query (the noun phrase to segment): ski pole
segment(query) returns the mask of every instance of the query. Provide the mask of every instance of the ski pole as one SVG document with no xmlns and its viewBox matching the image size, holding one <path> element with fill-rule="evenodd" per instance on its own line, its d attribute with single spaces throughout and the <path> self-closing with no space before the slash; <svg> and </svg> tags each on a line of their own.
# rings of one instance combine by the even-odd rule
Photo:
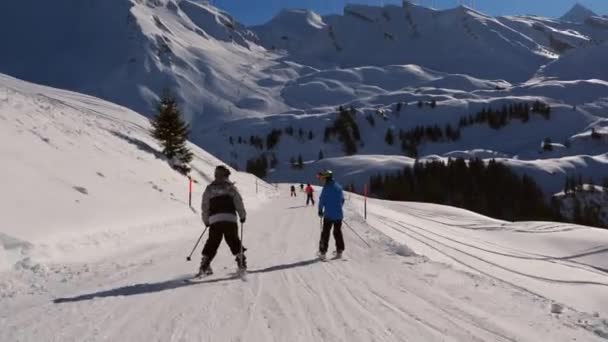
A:
<svg viewBox="0 0 608 342">
<path fill-rule="evenodd" d="M 189 256 L 186 257 L 187 261 L 190 261 L 192 255 L 196 249 L 202 238 L 208 228 L 208 226 L 206 226 L 203 232 L 200 236 L 191 252 Z"/>
<path fill-rule="evenodd" d="M 323 228 L 323 217 L 320 217 L 320 231 L 319 244 L 317 248 L 319 248 L 319 254 L 320 252 L 322 238 Z"/>
<path fill-rule="evenodd" d="M 345 221 L 343 221 L 344 224 L 353 231 L 354 234 L 358 236 L 370 249 L 371 247 L 356 231 Z"/>
<path fill-rule="evenodd" d="M 243 253 L 243 237 L 244 239 L 243 232 L 243 228 L 244 224 L 245 223 L 241 222 L 241 230 L 240 247 L 240 254 L 241 264 L 242 266 L 244 256 Z"/>
</svg>

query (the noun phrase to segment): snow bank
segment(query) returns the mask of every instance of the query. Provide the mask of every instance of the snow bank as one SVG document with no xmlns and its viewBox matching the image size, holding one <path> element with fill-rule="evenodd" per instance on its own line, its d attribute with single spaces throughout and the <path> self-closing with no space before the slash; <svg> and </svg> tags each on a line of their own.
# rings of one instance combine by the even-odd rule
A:
<svg viewBox="0 0 608 342">
<path fill-rule="evenodd" d="M 0 227 L 0 264 L 5 269 L 26 256 L 39 260 L 56 260 L 77 254 L 79 258 L 98 257 L 110 252 L 120 250 L 125 242 L 135 246 L 177 239 L 186 234 L 193 234 L 201 228 L 200 215 L 200 198 L 203 188 L 212 178 L 214 166 L 223 163 L 194 145 L 189 146 L 195 153 L 192 176 L 195 180 L 192 209 L 188 205 L 188 179 L 170 168 L 160 155 L 160 148 L 149 134 L 150 126 L 147 119 L 127 109 L 92 97 L 31 84 L 0 74 L 0 155 L 3 161 L 0 178 L 6 180 L 0 199 L 3 221 Z M 256 207 L 257 201 L 253 176 L 236 173 L 233 177 L 243 192 L 249 207 Z M 177 232 L 169 229 L 179 222 L 185 229 Z"/>
</svg>

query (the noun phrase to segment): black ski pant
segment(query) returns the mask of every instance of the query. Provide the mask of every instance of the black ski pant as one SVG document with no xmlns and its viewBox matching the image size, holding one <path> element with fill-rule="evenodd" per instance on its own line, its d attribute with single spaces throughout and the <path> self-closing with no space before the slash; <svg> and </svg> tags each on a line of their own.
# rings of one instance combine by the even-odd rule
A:
<svg viewBox="0 0 608 342">
<path fill-rule="evenodd" d="M 345 249 L 342 231 L 341 228 L 342 224 L 342 220 L 331 220 L 327 218 L 323 218 L 323 225 L 319 247 L 319 252 L 323 254 L 327 253 L 331 229 L 333 225 L 333 234 L 336 246 L 336 251 L 341 252 Z"/>
<path fill-rule="evenodd" d="M 211 262 L 216 255 L 218 248 L 223 238 L 225 239 L 233 255 L 239 255 L 241 247 L 241 242 L 238 235 L 238 224 L 235 222 L 216 222 L 218 223 L 211 224 L 209 230 L 209 235 L 202 252 L 203 255 L 209 257 Z M 244 247 L 242 251 L 246 251 Z"/>
<path fill-rule="evenodd" d="M 307 194 L 306 206 L 307 205 L 309 205 L 309 202 L 312 202 L 312 205 L 315 205 L 315 200 L 314 202 L 313 194 Z"/>
</svg>

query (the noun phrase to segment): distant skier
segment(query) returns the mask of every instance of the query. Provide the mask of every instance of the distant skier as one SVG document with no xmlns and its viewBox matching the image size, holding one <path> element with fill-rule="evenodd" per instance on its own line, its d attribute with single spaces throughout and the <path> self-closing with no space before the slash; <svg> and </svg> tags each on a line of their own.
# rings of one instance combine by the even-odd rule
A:
<svg viewBox="0 0 608 342">
<path fill-rule="evenodd" d="M 300 187 L 301 192 L 304 191 L 304 186 L 301 182 Z"/>
<path fill-rule="evenodd" d="M 241 223 L 244 223 L 246 219 L 246 213 L 241 195 L 233 183 L 229 181 L 230 172 L 227 167 L 221 165 L 216 167 L 214 174 L 215 180 L 206 187 L 202 199 L 202 219 L 205 225 L 209 227 L 209 235 L 202 252 L 202 258 L 199 270 L 197 276 L 213 274 L 210 264 L 215 256 L 223 238 L 225 239 L 233 255 L 236 256 L 237 266 L 240 272 L 246 269 L 246 258 L 244 254 L 241 254 L 241 247 L 244 253 L 246 249 L 241 246 L 241 241 L 238 235 L 238 227 L 237 212 Z"/>
<path fill-rule="evenodd" d="M 324 260 L 328 247 L 331 228 L 333 227 L 333 234 L 336 246 L 335 257 L 340 258 L 345 248 L 341 229 L 343 217 L 343 212 L 342 207 L 344 202 L 343 191 L 340 185 L 334 180 L 332 171 L 327 170 L 319 173 L 318 177 L 323 185 L 323 189 L 319 198 L 318 211 L 319 217 L 323 218 L 323 222 L 318 254 L 320 259 Z"/>
<path fill-rule="evenodd" d="M 290 197 L 296 197 L 296 189 L 294 185 L 291 185 L 290 191 L 291 189 Z"/>
<path fill-rule="evenodd" d="M 310 201 L 314 207 L 315 204 L 314 197 L 313 198 L 314 190 L 309 183 L 306 187 L 305 190 L 305 192 L 307 196 L 306 204 L 308 207 Z"/>
</svg>

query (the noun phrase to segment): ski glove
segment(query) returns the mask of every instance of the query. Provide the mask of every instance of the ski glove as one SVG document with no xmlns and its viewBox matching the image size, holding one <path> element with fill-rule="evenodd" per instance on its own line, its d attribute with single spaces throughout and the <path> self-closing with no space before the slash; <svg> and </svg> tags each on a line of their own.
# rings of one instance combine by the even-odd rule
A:
<svg viewBox="0 0 608 342">
<path fill-rule="evenodd" d="M 318 216 L 322 218 L 323 217 L 323 213 L 324 212 L 320 211 L 318 212 Z"/>
<path fill-rule="evenodd" d="M 246 219 L 244 218 L 240 218 L 240 222 L 243 223 L 245 223 Z"/>
</svg>

